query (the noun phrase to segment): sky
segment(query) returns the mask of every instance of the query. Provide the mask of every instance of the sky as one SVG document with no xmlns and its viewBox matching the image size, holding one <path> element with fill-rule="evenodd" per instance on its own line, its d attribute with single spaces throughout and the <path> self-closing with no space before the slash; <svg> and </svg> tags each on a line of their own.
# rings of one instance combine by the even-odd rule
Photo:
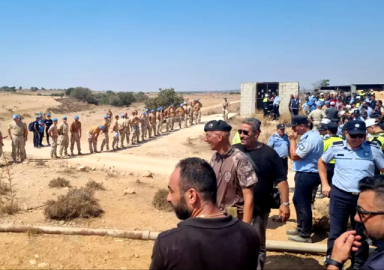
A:
<svg viewBox="0 0 384 270">
<path fill-rule="evenodd" d="M 154 92 L 161 88 L 173 87 L 177 91 L 202 91 L 240 89 L 241 82 L 299 81 L 301 87 L 311 88 L 313 83 L 322 79 L 329 79 L 332 85 L 359 83 L 384 83 L 384 0 L 359 1 L 351 0 L 253 0 L 249 1 L 233 0 L 74 0 L 13 0 L 0 2 L 0 86 L 63 88 L 82 86 L 97 90 L 132 91 Z"/>
</svg>

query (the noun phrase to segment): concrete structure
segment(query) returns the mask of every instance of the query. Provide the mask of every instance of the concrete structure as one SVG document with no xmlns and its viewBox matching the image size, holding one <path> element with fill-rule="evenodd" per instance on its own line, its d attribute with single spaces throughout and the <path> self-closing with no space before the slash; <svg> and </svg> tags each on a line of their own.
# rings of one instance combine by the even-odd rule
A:
<svg viewBox="0 0 384 270">
<path fill-rule="evenodd" d="M 349 85 L 341 85 L 322 87 L 320 88 L 319 92 L 324 91 L 331 90 L 336 91 L 349 92 L 354 93 L 359 90 L 363 90 L 365 92 L 369 91 L 372 89 L 375 91 L 384 91 L 384 84 L 353 84 Z"/>
<path fill-rule="evenodd" d="M 257 110 L 263 110 L 263 104 L 262 102 L 266 93 L 270 96 L 275 93 L 279 96 L 281 101 L 280 106 L 280 114 L 289 113 L 288 105 L 291 94 L 295 95 L 299 95 L 299 82 L 274 82 L 258 83 L 255 82 L 251 83 L 241 83 L 241 105 L 240 112 L 241 116 L 253 116 Z"/>
</svg>

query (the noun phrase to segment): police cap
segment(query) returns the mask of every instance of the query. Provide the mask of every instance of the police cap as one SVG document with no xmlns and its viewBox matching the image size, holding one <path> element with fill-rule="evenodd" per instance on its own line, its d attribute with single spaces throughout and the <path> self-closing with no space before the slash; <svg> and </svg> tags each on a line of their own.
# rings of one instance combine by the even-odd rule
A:
<svg viewBox="0 0 384 270">
<path fill-rule="evenodd" d="M 308 124 L 308 120 L 306 116 L 298 115 L 294 116 L 293 115 L 291 125 L 293 126 L 303 124 Z"/>
<path fill-rule="evenodd" d="M 335 134 L 337 133 L 338 127 L 337 123 L 333 122 L 330 122 L 327 126 L 327 130 L 328 130 L 332 133 L 330 134 Z"/>
<path fill-rule="evenodd" d="M 320 123 L 319 131 L 324 131 L 328 129 L 328 125 L 323 123 L 321 125 Z"/>
<path fill-rule="evenodd" d="M 205 132 L 210 131 L 222 131 L 227 132 L 231 131 L 232 127 L 226 122 L 222 120 L 214 120 L 207 122 L 204 127 L 204 130 Z"/>
<path fill-rule="evenodd" d="M 366 125 L 364 121 L 356 120 L 353 120 L 349 121 L 345 124 L 344 129 L 350 134 L 365 134 L 366 132 Z"/>
<path fill-rule="evenodd" d="M 277 129 L 285 129 L 285 125 L 283 124 L 278 124 L 277 127 Z"/>
</svg>

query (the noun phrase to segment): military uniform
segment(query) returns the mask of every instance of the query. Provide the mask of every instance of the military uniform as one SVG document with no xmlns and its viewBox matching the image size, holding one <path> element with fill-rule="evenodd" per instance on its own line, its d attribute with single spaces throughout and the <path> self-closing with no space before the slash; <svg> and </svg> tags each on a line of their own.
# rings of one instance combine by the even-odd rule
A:
<svg viewBox="0 0 384 270">
<path fill-rule="evenodd" d="M 168 112 L 169 116 L 168 120 L 169 122 L 169 130 L 171 130 L 171 132 L 174 128 L 175 112 L 174 108 L 172 107 L 170 107 Z"/>
<path fill-rule="evenodd" d="M 131 143 L 133 144 L 136 143 L 134 142 L 139 143 L 139 134 L 140 136 L 139 123 L 140 121 L 138 116 L 136 114 L 131 121 L 132 133 Z"/>
<path fill-rule="evenodd" d="M 183 108 L 182 107 L 181 105 L 179 108 L 177 108 L 176 112 L 177 116 L 176 121 L 178 122 L 179 126 L 180 130 L 182 126 L 182 122 L 184 122 L 184 115 L 185 113 Z"/>
<path fill-rule="evenodd" d="M 100 132 L 102 131 L 99 126 L 95 126 L 93 127 L 92 127 L 88 130 L 87 135 L 89 147 L 90 154 L 97 153 L 97 138 Z"/>
<path fill-rule="evenodd" d="M 157 128 L 157 134 L 158 136 L 161 132 L 162 134 L 162 128 L 163 118 L 163 114 L 161 110 L 159 110 L 156 112 Z"/>
<path fill-rule="evenodd" d="M 194 113 L 193 107 L 193 103 L 191 103 L 189 107 L 189 121 L 190 125 L 193 125 Z"/>
<path fill-rule="evenodd" d="M 150 133 L 150 135 L 152 131 L 154 136 L 156 136 L 157 135 L 156 130 L 156 117 L 154 111 L 150 111 L 152 112 L 150 113 L 148 119 L 149 117 L 149 121 Z"/>
<path fill-rule="evenodd" d="M 69 128 L 68 123 L 61 122 L 58 127 L 59 139 L 58 144 L 60 145 L 59 150 L 59 156 L 62 157 L 63 157 L 63 151 L 65 156 L 68 156 L 67 150 L 69 142 L 69 135 L 68 137 Z"/>
<path fill-rule="evenodd" d="M 0 158 L 1 158 L 3 151 L 3 145 L 4 147 L 3 140 L 3 136 L 1 130 L 0 133 Z"/>
<path fill-rule="evenodd" d="M 105 145 L 107 151 L 109 151 L 109 134 L 110 120 L 106 117 L 104 123 L 104 130 L 102 132 L 102 138 L 101 149 L 101 153 L 103 150 Z"/>
<path fill-rule="evenodd" d="M 125 139 L 126 133 L 125 135 L 126 127 L 126 122 L 124 118 L 122 117 L 117 121 L 118 125 L 118 129 L 120 142 L 120 147 L 123 148 L 124 146 L 123 144 Z"/>
<path fill-rule="evenodd" d="M 223 116 L 224 121 L 227 121 L 228 119 L 228 115 L 230 104 L 228 101 L 224 100 L 222 104 L 222 108 Z"/>
<path fill-rule="evenodd" d="M 81 154 L 80 136 L 81 128 L 81 122 L 79 121 L 75 121 L 71 123 L 70 130 L 71 135 L 70 144 L 71 142 L 70 149 L 72 156 L 73 154 L 73 153 L 75 142 L 77 146 L 78 153 Z"/>
<path fill-rule="evenodd" d="M 26 128 L 26 126 L 21 120 L 17 122 L 13 121 L 9 124 L 8 129 L 9 129 L 11 134 L 12 134 L 12 158 L 14 162 L 16 162 L 17 154 L 18 153 L 19 153 L 21 162 L 25 160 L 26 158 L 25 144 L 26 138 L 28 132 Z"/>
<path fill-rule="evenodd" d="M 186 104 L 184 104 L 183 107 L 185 113 L 184 116 L 184 127 L 187 128 L 188 126 L 189 110 L 188 105 Z"/>
<path fill-rule="evenodd" d="M 58 129 L 57 125 L 53 124 L 52 124 L 49 129 L 48 132 L 49 133 L 52 140 L 51 148 L 51 152 L 50 153 L 51 157 L 53 157 L 57 158 L 57 145 L 58 135 L 59 137 Z"/>
<path fill-rule="evenodd" d="M 140 116 L 141 132 L 141 140 L 144 141 L 144 138 L 145 140 L 147 130 L 146 123 L 147 122 L 145 113 L 144 113 Z"/>
<path fill-rule="evenodd" d="M 131 121 L 128 116 L 126 116 L 125 121 L 125 134 L 127 145 L 127 146 L 129 145 L 131 129 Z"/>
<path fill-rule="evenodd" d="M 195 124 L 198 124 L 199 122 L 199 116 L 200 110 L 200 106 L 198 102 L 196 102 L 193 107 L 193 118 L 195 122 Z"/>
<path fill-rule="evenodd" d="M 308 119 L 312 121 L 313 125 L 313 130 L 318 130 L 320 126 L 322 119 L 327 117 L 326 116 L 325 113 L 321 109 L 317 109 L 313 111 L 308 115 Z"/>
<path fill-rule="evenodd" d="M 112 127 L 113 138 L 112 145 L 112 150 L 116 150 L 118 148 L 119 136 L 119 125 L 118 121 L 120 120 L 115 120 L 115 121 Z"/>
</svg>

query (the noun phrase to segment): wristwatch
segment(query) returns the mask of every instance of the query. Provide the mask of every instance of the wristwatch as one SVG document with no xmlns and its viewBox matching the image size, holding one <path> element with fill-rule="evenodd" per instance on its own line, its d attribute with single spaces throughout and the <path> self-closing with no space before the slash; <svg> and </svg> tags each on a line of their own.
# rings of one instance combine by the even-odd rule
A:
<svg viewBox="0 0 384 270">
<path fill-rule="evenodd" d="M 287 206 L 288 208 L 290 206 L 290 202 L 284 202 L 280 204 Z"/>
<path fill-rule="evenodd" d="M 339 261 L 334 260 L 329 257 L 327 257 L 326 261 L 325 259 L 325 264 L 326 266 L 331 265 L 332 265 L 340 269 L 341 270 L 343 269 L 343 263 L 337 262 Z"/>
</svg>

